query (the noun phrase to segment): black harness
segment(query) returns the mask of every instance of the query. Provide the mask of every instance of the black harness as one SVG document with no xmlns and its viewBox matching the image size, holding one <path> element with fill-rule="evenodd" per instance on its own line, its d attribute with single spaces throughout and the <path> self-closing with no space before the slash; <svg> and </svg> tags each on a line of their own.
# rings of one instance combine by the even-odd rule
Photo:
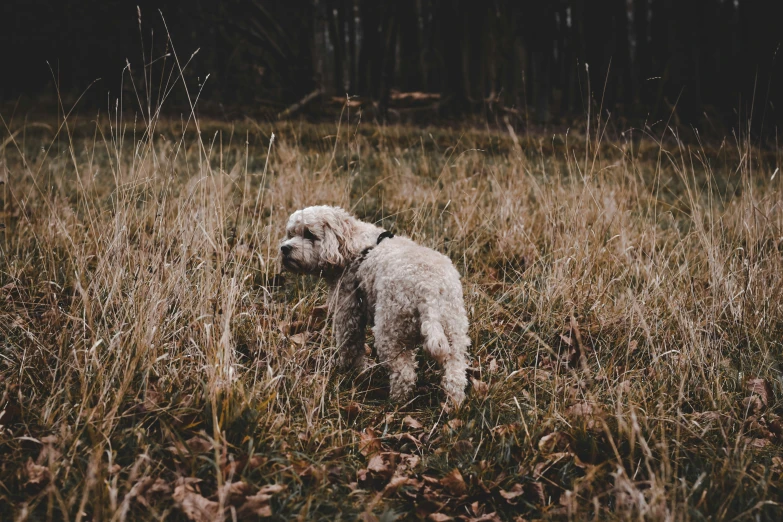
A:
<svg viewBox="0 0 783 522">
<path fill-rule="evenodd" d="M 384 239 L 389 238 L 393 238 L 394 234 L 389 231 L 383 231 L 378 237 L 375 246 L 379 245 Z M 368 253 L 375 247 L 371 246 L 364 249 L 361 253 L 359 260 L 359 264 L 363 261 Z"/>
</svg>

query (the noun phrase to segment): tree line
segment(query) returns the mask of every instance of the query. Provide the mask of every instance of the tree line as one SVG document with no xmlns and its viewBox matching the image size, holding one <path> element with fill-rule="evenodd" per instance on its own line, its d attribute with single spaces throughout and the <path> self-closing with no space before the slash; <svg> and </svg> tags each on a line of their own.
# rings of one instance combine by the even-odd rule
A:
<svg viewBox="0 0 783 522">
<path fill-rule="evenodd" d="M 54 2 L 42 0 L 4 0 L 0 20 L 0 37 L 5 41 L 0 78 L 0 100 L 11 103 L 22 98 L 51 97 L 55 87 L 72 97 L 79 94 L 98 78 L 82 102 L 103 104 L 133 89 L 160 99 L 167 74 L 188 62 L 185 78 L 201 92 L 200 106 L 230 113 L 277 114 L 314 92 L 311 110 L 317 110 L 334 97 L 354 96 L 367 102 L 378 117 L 386 118 L 400 100 L 422 100 L 423 114 L 449 117 L 472 113 L 502 114 L 518 121 L 555 122 L 583 116 L 589 107 L 623 118 L 648 121 L 672 118 L 698 126 L 746 124 L 750 120 L 771 129 L 783 119 L 783 67 L 777 54 L 782 38 L 783 2 L 756 0 L 326 0 L 89 0 Z M 399 92 L 431 93 L 420 98 L 400 98 Z M 184 103 L 180 91 L 172 92 L 172 103 Z M 176 51 L 180 64 L 175 63 L 171 50 Z"/>
</svg>

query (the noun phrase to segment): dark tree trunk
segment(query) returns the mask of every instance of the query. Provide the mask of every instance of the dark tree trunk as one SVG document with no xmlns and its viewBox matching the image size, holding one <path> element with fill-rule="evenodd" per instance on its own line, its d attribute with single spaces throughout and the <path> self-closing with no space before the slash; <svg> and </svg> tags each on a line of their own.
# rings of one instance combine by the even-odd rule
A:
<svg viewBox="0 0 783 522">
<path fill-rule="evenodd" d="M 357 34 L 355 5 L 354 0 L 344 0 L 344 9 L 347 14 L 348 30 L 348 48 L 349 92 L 354 95 L 358 89 L 358 61 L 356 41 Z"/>
<path fill-rule="evenodd" d="M 651 100 L 648 79 L 652 77 L 650 66 L 651 62 L 649 39 L 650 34 L 649 29 L 649 18 L 650 0 L 634 0 L 634 22 L 635 52 L 633 69 L 634 83 L 634 89 L 633 100 L 635 104 L 641 104 L 645 106 L 649 104 Z"/>
<path fill-rule="evenodd" d="M 525 39 L 530 61 L 530 76 L 529 81 L 531 101 L 535 109 L 536 119 L 540 122 L 548 122 L 550 118 L 550 99 L 553 51 L 553 45 L 555 37 L 555 20 L 553 4 L 548 2 L 536 2 L 528 5 L 524 13 L 523 23 L 526 31 Z"/>
<path fill-rule="evenodd" d="M 416 0 L 398 0 L 397 6 L 398 18 L 400 55 L 399 56 L 399 79 L 398 84 L 400 89 L 406 91 L 419 90 L 423 88 L 420 73 L 420 55 L 421 43 L 419 37 L 419 18 Z"/>
<path fill-rule="evenodd" d="M 441 84 L 440 89 L 444 98 L 443 108 L 447 114 L 459 114 L 466 110 L 468 105 L 461 51 L 462 19 L 460 12 L 463 3 L 458 0 L 436 0 L 436 17 L 438 24 L 438 53 L 442 62 Z"/>
<path fill-rule="evenodd" d="M 379 111 L 382 119 L 386 120 L 391 88 L 394 77 L 396 62 L 396 54 L 398 27 L 398 17 L 395 2 L 389 2 L 384 11 L 384 28 L 385 40 L 382 61 L 379 101 Z"/>
<path fill-rule="evenodd" d="M 384 46 L 381 30 L 383 3 L 379 0 L 360 0 L 360 16 L 362 40 L 359 56 L 359 78 L 358 93 L 363 96 L 374 98 L 378 98 Z"/>
<path fill-rule="evenodd" d="M 329 36 L 334 52 L 333 93 L 338 96 L 344 94 L 345 88 L 343 79 L 344 67 L 345 44 L 343 20 L 344 16 L 342 7 L 342 2 L 338 2 L 334 0 L 326 0 L 326 11 L 328 23 Z"/>
</svg>

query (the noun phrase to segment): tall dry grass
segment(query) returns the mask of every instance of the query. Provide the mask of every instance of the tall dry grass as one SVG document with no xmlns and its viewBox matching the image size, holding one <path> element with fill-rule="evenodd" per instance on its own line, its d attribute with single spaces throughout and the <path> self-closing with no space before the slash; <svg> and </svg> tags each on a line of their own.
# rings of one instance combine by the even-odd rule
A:
<svg viewBox="0 0 783 522">
<path fill-rule="evenodd" d="M 782 452 L 783 232 L 780 151 L 758 151 L 745 136 L 711 147 L 685 144 L 671 131 L 648 129 L 613 139 L 576 134 L 522 138 L 506 130 L 388 128 L 344 118 L 338 126 L 159 119 L 133 121 L 115 116 L 29 128 L 7 119 L 0 160 L 5 225 L 0 258 L 0 456 L 0 513 L 10 520 L 243 519 L 260 516 L 326 520 L 460 517 L 464 520 L 524 519 L 774 520 L 781 516 Z M 290 211 L 315 203 L 337 204 L 449 255 L 462 272 L 473 343 L 472 391 L 461 411 L 444 410 L 435 368 L 425 363 L 417 398 L 406 406 L 387 402 L 384 370 L 348 375 L 336 372 L 330 325 L 323 308 L 326 287 L 314 278 L 278 277 L 277 246 Z"/>
</svg>

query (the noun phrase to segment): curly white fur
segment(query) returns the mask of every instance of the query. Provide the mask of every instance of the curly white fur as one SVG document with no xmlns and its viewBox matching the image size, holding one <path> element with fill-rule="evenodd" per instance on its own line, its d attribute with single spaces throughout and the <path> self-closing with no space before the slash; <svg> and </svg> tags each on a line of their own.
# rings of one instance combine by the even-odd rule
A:
<svg viewBox="0 0 783 522">
<path fill-rule="evenodd" d="M 281 244 L 282 265 L 292 272 L 320 274 L 329 281 L 331 289 L 329 301 L 334 320 L 334 332 L 340 355 L 341 366 L 364 368 L 365 329 L 368 323 L 372 325 L 377 355 L 390 371 L 390 398 L 401 403 L 411 395 L 416 381 L 415 349 L 419 344 L 443 368 L 442 387 L 449 398 L 458 406 L 464 401 L 466 384 L 467 352 L 470 342 L 460 277 L 449 258 L 433 250 L 420 245 L 405 237 L 396 236 L 377 242 L 384 229 L 358 220 L 339 207 L 315 206 L 293 212 L 287 224 L 287 237 Z"/>
</svg>

